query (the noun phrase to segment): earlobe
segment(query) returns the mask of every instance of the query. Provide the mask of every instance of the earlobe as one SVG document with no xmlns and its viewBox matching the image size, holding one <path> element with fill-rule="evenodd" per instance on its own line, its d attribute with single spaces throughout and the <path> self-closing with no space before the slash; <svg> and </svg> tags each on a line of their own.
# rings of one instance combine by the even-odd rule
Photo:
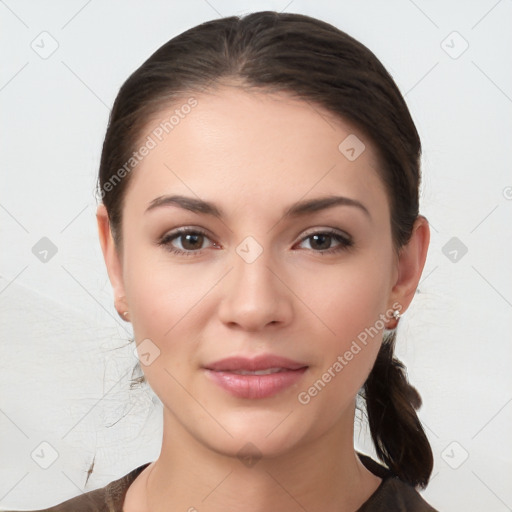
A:
<svg viewBox="0 0 512 512">
<path fill-rule="evenodd" d="M 423 215 L 419 215 L 414 224 L 411 237 L 407 244 L 401 248 L 398 261 L 398 276 L 396 282 L 393 287 L 391 297 L 391 303 L 398 302 L 402 306 L 401 313 L 405 311 L 411 302 L 418 286 L 426 260 L 430 239 L 430 231 L 428 221 Z"/>
<path fill-rule="evenodd" d="M 115 306 L 122 319 L 127 320 L 126 315 L 123 315 L 124 312 L 129 310 L 125 295 L 124 284 L 121 260 L 113 239 L 111 231 L 108 213 L 104 204 L 99 204 L 96 215 L 98 228 L 99 239 L 109 279 L 112 286 L 115 299 Z"/>
</svg>

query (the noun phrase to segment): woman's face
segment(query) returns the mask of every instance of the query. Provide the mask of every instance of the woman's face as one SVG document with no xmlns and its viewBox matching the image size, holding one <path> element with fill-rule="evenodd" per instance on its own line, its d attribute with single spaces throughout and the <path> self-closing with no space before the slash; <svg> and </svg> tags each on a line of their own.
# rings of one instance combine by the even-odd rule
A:
<svg viewBox="0 0 512 512">
<path fill-rule="evenodd" d="M 392 247 L 388 198 L 378 175 L 376 155 L 369 140 L 349 124 L 335 120 L 318 107 L 283 95 L 256 93 L 225 86 L 210 94 L 194 95 L 195 100 L 172 106 L 149 123 L 140 140 L 150 148 L 134 169 L 123 207 L 123 248 L 118 267 L 110 262 L 109 273 L 117 296 L 124 296 L 146 379 L 164 405 L 164 420 L 175 436 L 188 437 L 217 452 L 235 454 L 249 442 L 262 454 L 276 455 L 353 424 L 354 399 L 372 367 L 381 342 L 384 323 L 390 319 L 397 268 Z M 293 370 L 283 362 L 262 361 L 262 367 L 289 368 L 272 375 L 234 375 L 233 368 L 250 370 L 250 363 L 214 366 L 215 362 L 231 357 L 254 358 L 267 355 L 287 358 L 303 369 Z M 338 195 L 358 204 L 341 204 L 285 215 L 287 211 L 309 202 Z M 191 209 L 179 205 L 179 201 L 156 200 L 168 196 L 188 198 Z M 189 232 L 178 236 L 177 229 Z"/>
</svg>

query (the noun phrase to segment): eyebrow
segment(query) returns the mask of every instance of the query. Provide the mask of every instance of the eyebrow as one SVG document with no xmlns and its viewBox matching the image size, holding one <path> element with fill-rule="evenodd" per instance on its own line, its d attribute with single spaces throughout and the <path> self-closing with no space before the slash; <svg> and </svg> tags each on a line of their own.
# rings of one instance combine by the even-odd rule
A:
<svg viewBox="0 0 512 512">
<path fill-rule="evenodd" d="M 300 201 L 293 204 L 284 211 L 284 217 L 290 217 L 295 218 L 337 206 L 350 206 L 358 208 L 363 212 L 371 219 L 370 211 L 360 202 L 354 199 L 342 196 L 327 196 L 308 200 Z M 221 209 L 214 204 L 200 199 L 179 195 L 164 195 L 156 198 L 150 202 L 145 212 L 146 213 L 159 207 L 176 206 L 196 213 L 210 215 L 222 219 L 224 215 Z"/>
</svg>

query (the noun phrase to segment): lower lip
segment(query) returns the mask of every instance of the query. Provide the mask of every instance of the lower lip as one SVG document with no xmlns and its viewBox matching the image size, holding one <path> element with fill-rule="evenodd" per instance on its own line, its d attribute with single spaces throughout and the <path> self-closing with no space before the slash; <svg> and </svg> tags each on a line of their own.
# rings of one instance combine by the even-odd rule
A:
<svg viewBox="0 0 512 512">
<path fill-rule="evenodd" d="M 253 399 L 270 397 L 276 394 L 298 382 L 302 377 L 307 369 L 307 367 L 295 370 L 288 370 L 276 373 L 264 375 L 242 375 L 230 372 L 216 371 L 206 369 L 206 374 L 218 385 L 236 397 Z"/>
</svg>

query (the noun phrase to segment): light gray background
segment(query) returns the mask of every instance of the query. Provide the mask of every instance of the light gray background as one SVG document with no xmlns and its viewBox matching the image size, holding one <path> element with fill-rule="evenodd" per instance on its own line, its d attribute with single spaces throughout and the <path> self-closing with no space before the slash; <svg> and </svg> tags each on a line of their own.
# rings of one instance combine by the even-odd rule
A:
<svg viewBox="0 0 512 512">
<path fill-rule="evenodd" d="M 0 430 L 0 508 L 43 508 L 103 485 L 158 456 L 161 439 L 161 405 L 150 390 L 129 391 L 129 376 L 135 360 L 128 342 L 131 332 L 116 314 L 96 232 L 94 186 L 109 109 L 123 81 L 159 46 L 187 28 L 216 17 L 267 9 L 308 14 L 330 22 L 363 42 L 380 58 L 404 93 L 424 145 L 421 211 L 431 222 L 431 247 L 418 293 L 400 324 L 398 350 L 425 402 L 421 412 L 435 455 L 435 469 L 425 496 L 440 511 L 512 511 L 512 405 L 510 329 L 512 313 L 511 221 L 512 205 L 511 140 L 512 130 L 512 69 L 510 65 L 512 4 L 511 0 L 454 2 L 413 0 L 340 2 L 194 0 L 189 2 L 72 0 L 47 2 L 0 0 L 1 33 L 0 102 L 2 112 L 0 218 L 2 248 L 0 286 L 1 329 Z M 50 238 L 58 252 L 43 263 L 31 250 L 42 237 Z M 357 447 L 371 453 L 367 428 L 356 434 Z M 95 470 L 84 488 L 87 470 L 95 456 Z"/>
</svg>

